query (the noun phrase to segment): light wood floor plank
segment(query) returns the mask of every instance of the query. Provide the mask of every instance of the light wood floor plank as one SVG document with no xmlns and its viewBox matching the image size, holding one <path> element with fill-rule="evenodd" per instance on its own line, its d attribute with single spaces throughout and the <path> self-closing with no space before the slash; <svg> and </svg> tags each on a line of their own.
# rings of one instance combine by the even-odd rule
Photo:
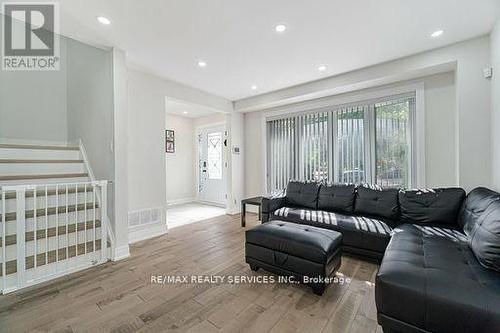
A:
<svg viewBox="0 0 500 333">
<path fill-rule="evenodd" d="M 308 287 L 303 285 L 269 284 L 151 284 L 151 275 L 189 276 L 201 274 L 208 275 L 257 277 L 271 274 L 261 270 L 253 273 L 244 261 L 244 231 L 258 224 L 255 214 L 247 214 L 247 228 L 240 228 L 239 216 L 220 216 L 169 230 L 168 235 L 144 241 L 131 246 L 131 257 L 115 263 L 111 262 L 35 287 L 5 296 L 0 296 L 0 332 L 36 331 L 41 332 L 114 332 L 118 333 L 141 332 L 318 332 L 381 332 L 377 324 L 374 296 L 374 280 L 379 265 L 344 255 L 337 275 L 339 279 L 351 279 L 350 283 L 340 283 L 329 286 L 323 296 L 314 295 Z"/>
</svg>

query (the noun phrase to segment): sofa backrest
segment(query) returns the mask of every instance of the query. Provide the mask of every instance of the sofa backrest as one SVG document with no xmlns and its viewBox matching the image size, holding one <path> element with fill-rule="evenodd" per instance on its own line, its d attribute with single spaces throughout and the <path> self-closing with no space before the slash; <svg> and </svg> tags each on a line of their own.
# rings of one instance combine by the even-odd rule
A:
<svg viewBox="0 0 500 333">
<path fill-rule="evenodd" d="M 382 219 L 393 226 L 397 224 L 399 215 L 398 194 L 398 189 L 383 189 L 375 187 L 371 188 L 363 185 L 357 188 L 357 196 L 356 196 L 354 213 L 358 215 L 362 215 Z"/>
<path fill-rule="evenodd" d="M 457 227 L 457 222 L 458 214 L 465 197 L 465 191 L 460 188 L 438 188 L 434 189 L 402 190 L 399 193 L 400 217 L 401 223 L 410 223 L 422 225 L 443 225 Z"/>
<path fill-rule="evenodd" d="M 352 214 L 354 210 L 354 207 L 356 195 L 356 185 L 330 184 L 326 185 L 320 185 L 318 196 L 318 204 L 317 208 L 320 210 L 337 212 L 345 214 Z"/>
<path fill-rule="evenodd" d="M 415 190 L 383 189 L 367 185 L 356 186 L 339 184 L 327 185 L 314 182 L 290 181 L 286 190 L 286 205 L 294 207 L 300 207 L 330 211 L 346 214 L 353 214 L 382 219 L 393 227 L 401 223 L 424 224 L 457 226 L 458 213 L 465 197 L 465 191 L 460 188 L 445 188 L 422 190 Z"/>
<path fill-rule="evenodd" d="M 486 267 L 500 272 L 500 193 L 484 188 L 476 188 L 468 194 L 461 208 L 459 218 L 459 222 L 468 238 L 469 246 L 476 257 L 481 264 Z"/>
<path fill-rule="evenodd" d="M 286 201 L 287 205 L 299 207 L 304 207 L 313 209 L 317 209 L 318 195 L 319 188 L 319 184 L 315 182 L 308 182 L 292 181 L 288 183 L 286 191 Z"/>
</svg>

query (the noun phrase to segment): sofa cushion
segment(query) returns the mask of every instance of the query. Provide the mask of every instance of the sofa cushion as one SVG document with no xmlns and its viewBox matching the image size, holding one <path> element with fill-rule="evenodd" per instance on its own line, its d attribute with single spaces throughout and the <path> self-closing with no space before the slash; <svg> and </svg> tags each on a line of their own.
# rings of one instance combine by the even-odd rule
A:
<svg viewBox="0 0 500 333">
<path fill-rule="evenodd" d="M 293 181 L 288 184 L 286 191 L 286 201 L 288 205 L 298 207 L 305 207 L 315 209 L 317 208 L 318 195 L 319 187 L 318 183 L 314 182 L 303 182 Z"/>
<path fill-rule="evenodd" d="M 366 217 L 356 216 L 350 216 L 332 212 L 314 210 L 290 207 L 284 207 L 274 212 L 274 216 L 271 216 L 270 219 L 292 222 L 300 224 L 305 224 L 333 230 L 340 232 L 343 236 L 343 245 L 355 248 L 369 251 L 381 254 L 378 258 L 383 254 L 391 236 L 392 228 L 380 220 Z"/>
<path fill-rule="evenodd" d="M 500 272 L 500 194 L 485 188 L 477 188 L 470 192 L 465 201 L 460 214 L 460 223 L 468 237 L 469 241 L 469 245 L 477 259 L 483 266 Z"/>
<path fill-rule="evenodd" d="M 291 255 L 319 263 L 325 264 L 331 260 L 341 245 L 342 235 L 335 231 L 279 221 L 272 221 L 256 226 L 256 227 L 246 231 L 246 242 Z"/>
<path fill-rule="evenodd" d="M 468 247 L 466 236 L 456 229 L 404 224 L 394 229 L 393 236 L 387 248 L 376 278 L 375 292 L 378 317 L 385 316 L 429 332 L 497 332 L 500 325 L 500 275 L 496 272 L 485 269 L 480 265 Z"/>
<path fill-rule="evenodd" d="M 465 191 L 460 188 L 440 188 L 436 189 L 426 189 L 399 191 L 400 218 L 402 223 L 418 224 L 423 225 L 434 224 L 457 226 L 457 221 L 458 213 L 465 197 Z"/>
<path fill-rule="evenodd" d="M 354 185 L 330 184 L 332 185 L 321 185 L 319 190 L 318 201 L 318 210 L 341 212 L 340 213 L 352 214 L 354 209 L 354 205 L 356 193 L 356 189 Z"/>
<path fill-rule="evenodd" d="M 357 189 L 357 197 L 356 195 L 354 214 L 362 215 L 384 219 L 389 223 L 395 225 L 399 215 L 398 196 L 398 189 L 381 189 L 371 188 L 364 186 L 359 186 Z"/>
</svg>

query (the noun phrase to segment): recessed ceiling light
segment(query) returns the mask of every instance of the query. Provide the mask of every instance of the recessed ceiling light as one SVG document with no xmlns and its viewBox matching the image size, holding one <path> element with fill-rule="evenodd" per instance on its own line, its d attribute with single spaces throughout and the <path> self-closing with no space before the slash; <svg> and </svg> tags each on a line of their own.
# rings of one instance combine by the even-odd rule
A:
<svg viewBox="0 0 500 333">
<path fill-rule="evenodd" d="M 198 63 L 197 63 L 199 67 L 206 67 L 207 65 L 208 64 L 204 61 L 200 61 L 202 60 L 198 61 Z"/>
<path fill-rule="evenodd" d="M 325 65 L 319 65 L 317 68 L 318 71 L 322 72 L 326 70 L 327 68 L 327 66 Z"/>
<path fill-rule="evenodd" d="M 431 37 L 435 38 L 440 36 L 445 32 L 442 30 L 438 30 L 434 32 L 431 35 Z"/>
<path fill-rule="evenodd" d="M 252 85 L 251 88 L 252 90 L 256 90 L 258 87 L 256 85 Z"/>
<path fill-rule="evenodd" d="M 284 31 L 288 28 L 283 24 L 279 24 L 275 26 L 275 31 L 279 33 L 285 32 Z"/>
<path fill-rule="evenodd" d="M 189 113 L 187 111 L 183 111 L 183 115 L 184 113 L 185 115 Z"/>
<path fill-rule="evenodd" d="M 104 25 L 109 25 L 111 24 L 111 20 L 106 17 L 102 16 L 97 16 L 96 18 L 98 22 Z"/>
</svg>

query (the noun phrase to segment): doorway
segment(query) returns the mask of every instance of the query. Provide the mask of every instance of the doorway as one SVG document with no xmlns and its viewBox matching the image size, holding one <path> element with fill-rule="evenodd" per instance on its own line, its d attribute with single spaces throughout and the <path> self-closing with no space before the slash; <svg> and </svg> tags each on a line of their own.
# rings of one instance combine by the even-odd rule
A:
<svg viewBox="0 0 500 333">
<path fill-rule="evenodd" d="M 166 97 L 165 135 L 166 157 L 166 220 L 168 228 L 173 228 L 218 217 L 226 214 L 226 177 L 227 170 L 226 163 L 227 149 L 225 142 L 227 135 L 226 129 L 227 115 L 205 107 L 184 101 Z"/>
<path fill-rule="evenodd" d="M 224 207 L 226 206 L 226 185 L 225 150 L 227 135 L 225 125 L 218 125 L 209 127 L 199 128 L 197 132 L 198 154 L 198 201 Z"/>
</svg>

